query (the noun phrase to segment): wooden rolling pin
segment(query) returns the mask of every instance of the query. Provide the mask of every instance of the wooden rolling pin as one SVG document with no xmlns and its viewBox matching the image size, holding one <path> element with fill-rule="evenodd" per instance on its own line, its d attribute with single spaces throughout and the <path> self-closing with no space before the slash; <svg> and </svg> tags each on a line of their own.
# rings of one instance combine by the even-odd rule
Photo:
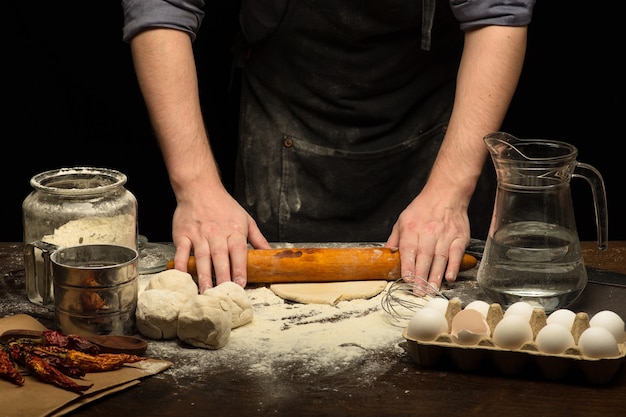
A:
<svg viewBox="0 0 626 417">
<path fill-rule="evenodd" d="M 369 280 L 395 280 L 401 277 L 399 250 L 381 247 L 370 247 L 368 248 L 291 248 L 269 249 L 252 249 L 248 251 L 247 268 L 247 282 L 252 283 L 282 283 Z M 468 270 L 476 266 L 478 260 L 469 254 L 465 254 L 460 267 L 461 271 Z M 188 271 L 192 276 L 196 276 L 195 258 L 190 256 L 188 264 Z M 172 269 L 175 261 L 171 260 L 166 265 L 166 269 Z"/>
</svg>

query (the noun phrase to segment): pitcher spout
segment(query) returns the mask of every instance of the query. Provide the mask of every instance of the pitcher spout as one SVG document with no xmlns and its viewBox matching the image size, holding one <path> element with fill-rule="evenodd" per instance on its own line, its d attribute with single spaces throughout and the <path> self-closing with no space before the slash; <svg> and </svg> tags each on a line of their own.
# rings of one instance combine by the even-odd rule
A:
<svg viewBox="0 0 626 417">
<path fill-rule="evenodd" d="M 521 140 L 516 137 L 506 132 L 493 132 L 486 135 L 483 139 L 487 147 L 493 157 L 506 156 L 506 155 L 510 156 L 511 150 L 518 152 L 522 156 L 524 155 L 516 148 L 516 144 Z"/>
<path fill-rule="evenodd" d="M 575 161 L 578 154 L 577 147 L 565 142 L 552 140 L 534 139 L 521 139 L 505 132 L 494 132 L 486 135 L 483 139 L 494 161 L 499 160 L 510 162 L 525 162 L 538 163 L 561 164 Z"/>
</svg>

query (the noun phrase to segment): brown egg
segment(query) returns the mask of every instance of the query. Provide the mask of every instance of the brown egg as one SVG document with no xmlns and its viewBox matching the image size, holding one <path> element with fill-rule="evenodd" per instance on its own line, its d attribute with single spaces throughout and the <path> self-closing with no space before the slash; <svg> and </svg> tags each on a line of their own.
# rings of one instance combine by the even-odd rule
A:
<svg viewBox="0 0 626 417">
<path fill-rule="evenodd" d="M 480 339 L 484 337 L 488 337 L 490 333 L 490 329 L 488 324 L 480 311 L 472 309 L 464 309 L 455 315 L 452 320 L 451 327 L 451 337 L 454 342 L 461 345 L 473 345 L 479 342 Z"/>
</svg>

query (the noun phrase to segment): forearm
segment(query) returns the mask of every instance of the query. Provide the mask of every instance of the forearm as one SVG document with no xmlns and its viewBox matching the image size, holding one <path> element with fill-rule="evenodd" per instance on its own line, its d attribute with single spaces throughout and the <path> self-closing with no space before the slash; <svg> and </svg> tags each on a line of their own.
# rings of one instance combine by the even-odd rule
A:
<svg viewBox="0 0 626 417">
<path fill-rule="evenodd" d="M 218 170 L 210 148 L 200 106 L 196 70 L 191 42 L 188 34 L 180 31 L 168 29 L 154 29 L 142 32 L 132 40 L 131 47 L 135 68 L 139 83 L 156 136 L 158 140 L 174 192 L 179 200 L 185 195 L 193 195 L 190 186 L 221 186 Z"/>
<path fill-rule="evenodd" d="M 448 190 L 460 197 L 464 204 L 468 204 L 485 161 L 487 150 L 482 138 L 488 133 L 499 129 L 503 121 L 516 88 L 522 68 L 526 49 L 526 27 L 489 26 L 466 33 L 464 50 L 458 74 L 454 107 L 444 141 L 432 171 L 429 185 L 443 191 Z"/>
</svg>

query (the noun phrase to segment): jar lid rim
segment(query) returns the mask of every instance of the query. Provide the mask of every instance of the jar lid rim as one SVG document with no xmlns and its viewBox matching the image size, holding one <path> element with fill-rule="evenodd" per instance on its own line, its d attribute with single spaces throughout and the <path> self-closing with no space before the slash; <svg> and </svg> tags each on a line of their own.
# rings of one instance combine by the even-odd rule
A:
<svg viewBox="0 0 626 417">
<path fill-rule="evenodd" d="M 125 184 L 127 180 L 127 176 L 123 173 L 114 169 L 95 167 L 67 167 L 45 171 L 35 175 L 31 178 L 30 183 L 33 188 L 52 193 L 58 192 L 59 193 L 87 194 L 95 191 L 100 193 L 113 188 L 119 187 Z M 71 180 L 73 176 L 77 180 L 87 179 L 93 182 L 81 187 L 59 187 L 59 182 L 65 179 Z"/>
</svg>

